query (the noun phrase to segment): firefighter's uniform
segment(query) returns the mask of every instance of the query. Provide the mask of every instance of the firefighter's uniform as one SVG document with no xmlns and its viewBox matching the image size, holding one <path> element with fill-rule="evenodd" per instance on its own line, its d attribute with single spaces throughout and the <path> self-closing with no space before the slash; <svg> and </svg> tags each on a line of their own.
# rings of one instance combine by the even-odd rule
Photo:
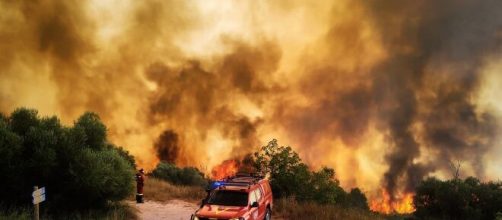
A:
<svg viewBox="0 0 502 220">
<path fill-rule="evenodd" d="M 137 203 L 143 203 L 143 192 L 144 182 L 145 178 L 143 169 L 142 169 L 136 174 L 137 190 L 136 199 Z"/>
</svg>

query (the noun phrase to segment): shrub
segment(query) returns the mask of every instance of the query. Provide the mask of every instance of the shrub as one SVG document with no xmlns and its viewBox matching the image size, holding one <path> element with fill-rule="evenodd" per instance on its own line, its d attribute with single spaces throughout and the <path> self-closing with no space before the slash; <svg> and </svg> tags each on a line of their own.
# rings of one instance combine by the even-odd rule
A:
<svg viewBox="0 0 502 220">
<path fill-rule="evenodd" d="M 260 151 L 254 154 L 254 160 L 257 171 L 270 176 L 270 181 L 273 193 L 276 198 L 294 197 L 300 201 L 313 201 L 324 204 L 342 204 L 340 205 L 353 204 L 346 202 L 347 193 L 340 187 L 339 182 L 335 177 L 335 170 L 325 167 L 317 171 L 312 172 L 307 165 L 302 162 L 298 154 L 289 147 L 279 146 L 276 139 L 274 139 L 260 149 Z M 358 199 L 358 201 L 353 203 L 361 207 L 367 207 L 367 202 L 365 205 L 360 203 L 366 202 L 365 196 L 359 191 L 360 195 L 354 192 L 354 198 L 350 198 L 350 201 Z M 356 198 L 359 196 L 365 198 Z"/>
<path fill-rule="evenodd" d="M 156 168 L 152 171 L 151 175 L 157 178 L 162 179 L 176 185 L 184 185 L 201 186 L 205 186 L 208 181 L 204 178 L 203 174 L 197 169 L 192 167 L 188 167 L 180 168 L 170 163 L 162 161 L 158 164 Z"/>
<path fill-rule="evenodd" d="M 335 203 L 341 203 L 344 201 L 346 194 L 344 190 L 339 186 L 339 181 L 335 179 L 335 171 L 330 168 L 324 167 L 319 171 L 313 172 L 311 181 L 308 187 L 312 190 L 314 194 L 313 198 L 314 200 L 324 204 Z"/>
<path fill-rule="evenodd" d="M 354 188 L 347 194 L 346 201 L 348 206 L 354 207 L 366 210 L 370 210 L 369 209 L 366 196 L 364 194 L 359 188 Z"/>
<path fill-rule="evenodd" d="M 422 181 L 416 189 L 416 194 L 414 197 L 414 204 L 416 208 L 415 216 L 421 218 L 456 219 L 495 219 L 497 213 L 502 211 L 502 182 L 491 182 L 483 183 L 473 177 L 469 177 L 464 180 L 457 179 L 442 181 L 435 178 L 429 178 Z"/>
<path fill-rule="evenodd" d="M 22 108 L 14 111 L 10 116 L 0 120 L 0 172 L 3 176 L 0 182 L 0 203 L 5 206 L 28 206 L 31 202 L 31 193 L 34 185 L 46 187 L 47 197 L 45 204 L 50 211 L 57 212 L 63 210 L 70 210 L 95 207 L 103 207 L 110 201 L 118 201 L 124 199 L 132 192 L 133 184 L 134 170 L 123 151 L 112 146 L 107 147 L 106 128 L 95 113 L 86 113 L 75 122 L 74 126 L 68 127 L 62 125 L 57 117 L 51 117 L 39 118 L 36 110 Z"/>
<path fill-rule="evenodd" d="M 126 150 L 122 147 L 118 147 L 114 145 L 109 143 L 107 146 L 110 149 L 115 149 L 120 156 L 126 160 L 131 167 L 135 170 L 136 170 L 136 164 L 134 156 L 132 155 Z"/>
<path fill-rule="evenodd" d="M 104 147 L 106 142 L 106 127 L 100 120 L 97 114 L 91 112 L 87 112 L 80 117 L 75 124 L 75 127 L 82 128 L 86 136 L 85 137 L 85 144 L 89 147 L 95 149 L 100 149 Z"/>
</svg>

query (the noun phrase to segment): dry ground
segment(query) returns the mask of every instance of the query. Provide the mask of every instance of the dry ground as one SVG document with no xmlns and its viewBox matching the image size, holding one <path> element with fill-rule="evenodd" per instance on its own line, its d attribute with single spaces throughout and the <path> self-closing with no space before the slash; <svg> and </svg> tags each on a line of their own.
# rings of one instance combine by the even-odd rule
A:
<svg viewBox="0 0 502 220">
<path fill-rule="evenodd" d="M 186 220 L 190 219 L 191 214 L 193 214 L 198 207 L 196 204 L 179 200 L 171 200 L 167 202 L 161 202 L 150 200 L 144 201 L 146 203 L 138 204 L 132 201 L 131 200 L 130 205 L 138 210 L 137 215 L 139 219 L 150 220 L 164 219 L 175 220 Z"/>
<path fill-rule="evenodd" d="M 205 191 L 200 187 L 182 186 L 176 186 L 155 178 L 147 178 L 145 182 L 144 195 L 145 203 L 137 204 L 134 197 L 130 197 L 129 205 L 137 210 L 138 219 L 147 220 L 167 219 L 172 220 L 190 219 L 191 214 L 193 214 L 198 207 L 197 203 L 206 195 Z"/>
</svg>

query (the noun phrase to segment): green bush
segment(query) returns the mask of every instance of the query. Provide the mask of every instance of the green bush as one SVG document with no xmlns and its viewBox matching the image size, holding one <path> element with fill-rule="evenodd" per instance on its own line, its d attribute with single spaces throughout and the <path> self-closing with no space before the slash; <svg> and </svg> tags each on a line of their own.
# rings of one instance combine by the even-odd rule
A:
<svg viewBox="0 0 502 220">
<path fill-rule="evenodd" d="M 72 127 L 63 126 L 57 117 L 49 117 L 39 118 L 36 110 L 22 108 L 14 111 L 11 115 L 0 120 L 0 172 L 3 176 L 0 182 L 0 204 L 7 207 L 28 206 L 31 202 L 31 193 L 35 185 L 46 187 L 47 199 L 44 205 L 52 211 L 70 210 L 79 208 L 103 207 L 110 201 L 118 201 L 124 199 L 132 192 L 134 180 L 134 168 L 130 161 L 130 155 L 108 143 L 106 139 L 106 128 L 95 113 L 86 113 L 79 118 Z"/>
<path fill-rule="evenodd" d="M 442 181 L 435 178 L 429 178 L 422 181 L 416 189 L 416 195 L 414 196 L 415 216 L 422 218 L 451 219 L 496 219 L 497 213 L 502 211 L 502 182 L 489 182 L 483 183 L 473 177 L 469 177 L 464 180 L 456 179 Z"/>
<path fill-rule="evenodd" d="M 270 182 L 274 196 L 278 198 L 294 196 L 301 199 L 307 199 L 311 197 L 308 190 L 306 189 L 311 178 L 311 173 L 307 165 L 301 162 L 300 156 L 289 147 L 279 146 L 276 140 L 272 140 L 268 145 L 262 147 L 259 152 L 255 152 L 254 156 L 255 166 L 257 171 L 270 176 Z"/>
<path fill-rule="evenodd" d="M 348 206 L 352 207 L 361 208 L 359 209 L 369 210 L 367 199 L 363 192 L 358 188 L 354 188 L 347 194 L 346 198 L 346 202 Z"/>
<path fill-rule="evenodd" d="M 116 150 L 119 155 L 126 160 L 131 167 L 135 170 L 136 170 L 136 164 L 134 156 L 133 156 L 126 150 L 122 147 L 118 147 L 114 145 L 109 143 L 107 146 L 108 149 L 112 149 Z"/>
<path fill-rule="evenodd" d="M 298 154 L 289 147 L 279 146 L 275 139 L 264 146 L 259 151 L 254 154 L 254 163 L 257 171 L 270 176 L 270 181 L 273 193 L 276 198 L 294 197 L 300 201 L 314 201 L 318 203 L 325 204 L 353 205 L 360 208 L 368 209 L 367 200 L 363 193 L 358 189 L 348 194 L 340 187 L 339 182 L 335 177 L 335 170 L 325 167 L 317 171 L 310 171 L 309 167 L 302 162 Z"/>
<path fill-rule="evenodd" d="M 157 166 L 152 172 L 151 175 L 157 178 L 162 179 L 174 184 L 179 185 L 205 186 L 208 181 L 204 177 L 203 173 L 202 173 L 197 169 L 192 167 L 188 167 L 180 168 L 170 163 L 166 162 L 160 162 Z"/>
<path fill-rule="evenodd" d="M 83 130 L 85 134 L 85 140 L 84 142 L 87 147 L 95 149 L 101 149 L 105 146 L 106 142 L 106 128 L 104 124 L 100 120 L 98 115 L 91 112 L 87 112 L 78 119 L 74 126 Z"/>
<path fill-rule="evenodd" d="M 496 220 L 502 220 L 502 212 L 497 212 L 496 215 Z"/>
<path fill-rule="evenodd" d="M 332 203 L 332 204 L 344 202 L 346 194 L 344 190 L 339 186 L 339 181 L 335 179 L 335 171 L 330 168 L 325 167 L 320 170 L 312 173 L 312 177 L 310 183 L 307 187 L 314 193 L 313 200 L 321 203 L 326 204 Z"/>
</svg>

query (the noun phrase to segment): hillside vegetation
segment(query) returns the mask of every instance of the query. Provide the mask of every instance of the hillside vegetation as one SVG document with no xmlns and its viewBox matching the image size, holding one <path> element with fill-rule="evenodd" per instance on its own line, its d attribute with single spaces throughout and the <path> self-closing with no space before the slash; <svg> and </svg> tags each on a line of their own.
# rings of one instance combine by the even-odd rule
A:
<svg viewBox="0 0 502 220">
<path fill-rule="evenodd" d="M 34 185 L 46 187 L 47 201 L 41 204 L 42 210 L 41 215 L 43 219 L 137 219 L 135 209 L 127 205 L 124 200 L 133 200 L 135 160 L 127 151 L 110 143 L 107 138 L 107 130 L 97 114 L 87 112 L 81 116 L 70 126 L 62 125 L 57 117 L 40 117 L 35 109 L 19 108 L 7 116 L 0 114 L 0 175 L 0 219 L 32 219 L 31 193 Z M 492 219 L 502 220 L 502 182 L 483 182 L 473 177 L 461 179 L 457 176 L 450 180 L 440 180 L 432 177 L 421 181 L 416 187 L 413 201 L 416 211 L 407 216 L 378 214 L 369 210 L 365 194 L 358 187 L 346 191 L 341 188 L 334 169 L 324 167 L 318 170 L 311 170 L 291 147 L 280 146 L 274 139 L 253 154 L 245 157 L 245 168 L 269 177 L 273 191 L 275 204 L 274 217 L 288 219 L 469 219 L 477 220 Z M 191 202 L 200 202 L 206 195 L 205 188 L 209 180 L 199 169 L 188 167 L 181 168 L 166 162 L 160 162 L 148 176 L 145 183 L 144 195 L 147 200 L 164 201 L 179 199 Z"/>
<path fill-rule="evenodd" d="M 34 185 L 45 187 L 47 200 L 41 204 L 43 215 L 56 217 L 70 213 L 76 218 L 79 214 L 88 212 L 97 213 L 106 213 L 110 210 L 119 207 L 118 203 L 129 196 L 133 192 L 135 167 L 133 158 L 124 150 L 115 146 L 107 140 L 107 129 L 95 113 L 85 113 L 74 122 L 72 126 L 64 126 L 56 116 L 48 117 L 39 117 L 37 111 L 32 109 L 21 108 L 16 110 L 8 116 L 0 116 L 0 172 L 2 176 L 0 183 L 0 205 L 3 210 L 14 210 L 9 213 L 21 212 L 31 206 L 31 195 Z"/>
<path fill-rule="evenodd" d="M 358 188 L 354 188 L 347 192 L 341 187 L 339 182 L 335 177 L 335 173 L 334 169 L 326 167 L 316 171 L 312 171 L 301 159 L 297 153 L 293 151 L 291 147 L 279 146 L 276 139 L 274 139 L 260 149 L 260 151 L 254 153 L 253 162 L 257 172 L 269 176 L 272 189 L 275 198 L 287 198 L 292 197 L 301 202 L 314 202 L 320 204 L 324 204 L 337 205 L 343 207 L 357 208 L 361 210 L 369 210 L 366 197 L 362 191 Z"/>
<path fill-rule="evenodd" d="M 422 181 L 416 189 L 416 195 L 414 196 L 415 216 L 422 219 L 467 219 L 471 220 L 484 219 L 493 219 L 502 220 L 502 182 L 482 182 L 478 179 L 473 177 L 468 177 L 463 180 L 456 178 L 444 181 L 432 177 Z"/>
<path fill-rule="evenodd" d="M 176 185 L 200 186 L 206 186 L 208 183 L 208 179 L 204 178 L 204 174 L 197 169 L 193 167 L 186 167 L 180 168 L 173 164 L 163 161 L 161 161 L 152 172 L 150 175 L 159 179 L 164 180 Z"/>
</svg>

